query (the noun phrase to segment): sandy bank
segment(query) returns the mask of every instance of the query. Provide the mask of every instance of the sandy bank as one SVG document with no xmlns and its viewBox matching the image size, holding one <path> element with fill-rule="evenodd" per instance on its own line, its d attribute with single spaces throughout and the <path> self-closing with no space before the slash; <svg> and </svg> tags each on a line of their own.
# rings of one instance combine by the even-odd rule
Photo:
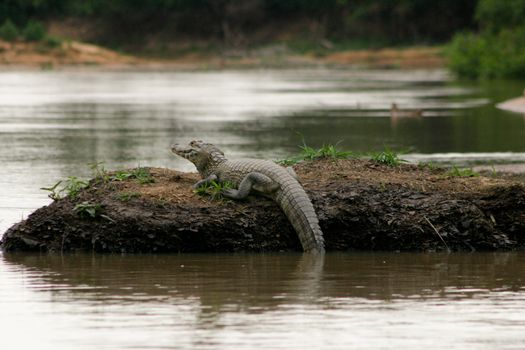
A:
<svg viewBox="0 0 525 350">
<path fill-rule="evenodd" d="M 136 68 L 147 69 L 206 69 L 266 67 L 328 66 L 380 68 L 432 68 L 441 67 L 445 64 L 441 48 L 423 47 L 417 48 L 345 51 L 332 53 L 328 52 L 324 55 L 302 54 L 296 54 L 288 50 L 280 50 L 281 46 L 277 45 L 250 51 L 243 51 L 234 55 L 217 53 L 195 52 L 190 52 L 166 58 L 140 57 L 122 53 L 98 46 L 76 41 L 63 41 L 55 46 L 44 43 L 8 42 L 0 41 L 0 69 L 16 67 L 20 68 L 45 69 L 58 69 L 68 67 L 94 67 L 116 69 Z"/>
</svg>

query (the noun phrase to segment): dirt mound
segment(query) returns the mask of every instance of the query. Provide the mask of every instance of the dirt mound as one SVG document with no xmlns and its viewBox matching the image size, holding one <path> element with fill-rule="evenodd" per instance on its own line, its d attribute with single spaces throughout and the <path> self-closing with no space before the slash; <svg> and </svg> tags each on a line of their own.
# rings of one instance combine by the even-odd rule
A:
<svg viewBox="0 0 525 350">
<path fill-rule="evenodd" d="M 296 170 L 317 211 L 325 237 L 327 250 L 374 250 L 409 251 L 518 249 L 525 247 L 525 185 L 517 181 L 484 177 L 452 177 L 441 169 L 432 169 L 409 165 L 390 167 L 366 160 L 325 160 L 296 164 Z M 219 252 L 244 251 L 300 251 L 301 247 L 295 232 L 277 205 L 271 201 L 260 197 L 251 197 L 245 201 L 218 201 L 199 196 L 192 191 L 191 185 L 198 180 L 197 174 L 180 173 L 171 169 L 150 169 L 155 183 L 142 184 L 132 179 L 106 182 L 94 181 L 75 199 L 64 198 L 40 209 L 8 230 L 3 238 L 2 248 L 7 251 L 24 250 L 57 251 L 87 250 L 99 252 Z M 74 206 L 82 202 L 96 203 L 102 211 L 94 218 L 81 217 Z"/>
</svg>

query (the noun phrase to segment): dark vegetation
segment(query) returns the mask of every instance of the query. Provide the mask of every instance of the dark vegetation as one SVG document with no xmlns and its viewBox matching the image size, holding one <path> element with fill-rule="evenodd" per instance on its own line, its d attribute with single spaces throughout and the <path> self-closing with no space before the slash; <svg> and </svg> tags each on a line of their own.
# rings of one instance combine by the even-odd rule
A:
<svg viewBox="0 0 525 350">
<path fill-rule="evenodd" d="M 228 47 L 241 47 L 285 41 L 298 50 L 311 48 L 316 45 L 329 49 L 333 47 L 372 47 L 395 45 L 441 43 L 450 39 L 455 31 L 473 27 L 473 15 L 477 0 L 442 0 L 438 1 L 412 0 L 387 1 L 381 0 L 163 0 L 148 1 L 112 0 L 43 0 L 33 1 L 5 0 L 0 3 L 0 24 L 10 20 L 16 27 L 23 28 L 31 21 L 47 22 L 72 18 L 79 22 L 90 21 L 96 24 L 97 30 L 94 40 L 98 43 L 115 46 L 124 46 L 148 42 L 155 38 L 161 41 L 186 38 L 199 38 Z"/>
<path fill-rule="evenodd" d="M 465 32 L 456 35 L 451 44 L 449 52 L 451 69 L 461 77 L 486 79 L 497 78 L 525 78 L 525 20 L 525 0 L 479 0 L 475 15 L 475 19 L 480 29 L 476 32 Z"/>
<path fill-rule="evenodd" d="M 49 35 L 41 22 L 32 20 L 27 21 L 23 27 L 18 27 L 9 17 L 2 22 L 0 22 L 0 39 L 9 42 L 13 42 L 18 40 L 22 40 L 28 42 L 41 42 L 49 46 L 53 47 L 57 46 L 61 43 L 61 39 Z"/>
</svg>

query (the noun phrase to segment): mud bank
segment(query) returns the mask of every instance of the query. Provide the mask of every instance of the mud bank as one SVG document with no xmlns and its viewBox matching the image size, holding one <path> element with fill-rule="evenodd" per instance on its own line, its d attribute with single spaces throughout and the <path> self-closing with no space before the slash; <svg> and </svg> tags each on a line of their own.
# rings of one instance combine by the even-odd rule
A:
<svg viewBox="0 0 525 350">
<path fill-rule="evenodd" d="M 442 169 L 432 169 L 409 165 L 390 167 L 365 160 L 327 160 L 299 163 L 295 168 L 317 211 L 325 237 L 327 250 L 458 251 L 520 249 L 525 247 L 525 186 L 523 182 L 489 177 L 451 177 Z M 182 252 L 300 251 L 301 247 L 294 231 L 276 204 L 264 198 L 254 197 L 238 202 L 212 200 L 194 193 L 190 187 L 198 178 L 197 174 L 183 173 L 167 169 L 151 168 L 150 172 L 155 179 L 155 183 L 141 184 L 133 179 L 106 182 L 94 181 L 73 200 L 68 198 L 58 200 L 36 211 L 25 220 L 11 227 L 3 236 L 2 249 L 6 251 L 88 251 L 118 253 Z M 96 218 L 81 217 L 74 207 L 83 201 L 101 206 Z"/>
</svg>

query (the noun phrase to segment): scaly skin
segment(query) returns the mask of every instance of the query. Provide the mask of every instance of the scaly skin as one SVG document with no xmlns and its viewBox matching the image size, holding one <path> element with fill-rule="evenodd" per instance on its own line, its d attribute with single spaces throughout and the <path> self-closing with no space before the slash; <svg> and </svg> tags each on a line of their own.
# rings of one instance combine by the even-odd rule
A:
<svg viewBox="0 0 525 350">
<path fill-rule="evenodd" d="M 196 183 L 194 187 L 213 181 L 224 182 L 230 182 L 237 190 L 226 190 L 223 194 L 227 197 L 235 199 L 243 199 L 252 191 L 272 198 L 282 209 L 296 231 L 305 252 L 311 252 L 324 253 L 324 243 L 323 234 L 319 226 L 318 219 L 312 204 L 305 191 L 299 183 L 293 170 L 282 167 L 270 161 L 257 159 L 227 160 L 222 152 L 214 146 L 200 141 L 193 141 L 186 145 L 173 144 L 171 148 L 172 152 L 189 160 L 194 163 L 203 179 Z"/>
</svg>

